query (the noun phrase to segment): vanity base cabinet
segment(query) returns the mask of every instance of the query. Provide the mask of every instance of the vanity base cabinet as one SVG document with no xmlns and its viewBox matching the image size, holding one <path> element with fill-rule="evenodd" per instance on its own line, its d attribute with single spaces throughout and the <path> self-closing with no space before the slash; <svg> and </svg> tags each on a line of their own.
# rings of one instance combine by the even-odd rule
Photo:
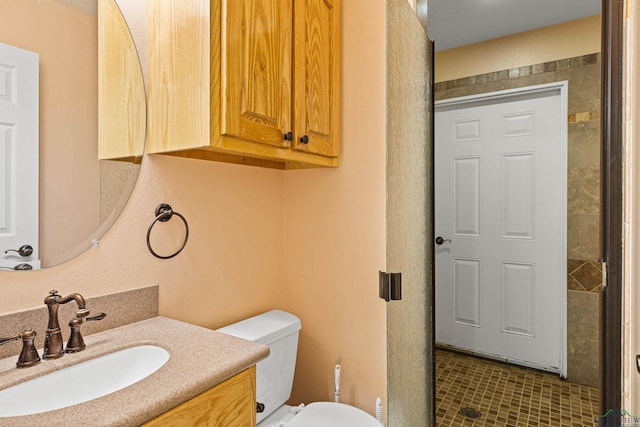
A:
<svg viewBox="0 0 640 427">
<path fill-rule="evenodd" d="M 283 169 L 338 166 L 339 156 L 340 55 L 339 32 L 340 23 L 339 0 L 147 0 L 148 123 L 148 152 L 165 154 Z"/>
<path fill-rule="evenodd" d="M 250 368 L 189 400 L 169 411 L 145 423 L 142 427 L 157 426 L 205 426 L 228 427 L 244 427 L 256 425 L 256 369 L 255 365 Z"/>
</svg>

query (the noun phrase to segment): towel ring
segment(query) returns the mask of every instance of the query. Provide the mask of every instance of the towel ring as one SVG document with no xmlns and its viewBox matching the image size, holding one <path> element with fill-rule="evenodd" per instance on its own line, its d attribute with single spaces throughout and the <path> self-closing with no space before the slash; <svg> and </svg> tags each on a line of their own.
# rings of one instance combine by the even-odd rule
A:
<svg viewBox="0 0 640 427">
<path fill-rule="evenodd" d="M 156 207 L 155 211 L 156 217 L 150 225 L 148 229 L 146 238 L 147 246 L 152 255 L 161 259 L 168 259 L 176 256 L 183 250 L 187 242 L 189 234 L 189 226 L 184 216 L 177 212 L 173 211 L 170 205 L 163 203 Z M 185 226 L 185 238 L 181 247 L 174 253 L 170 255 L 159 255 L 152 249 L 150 241 L 150 234 L 153 227 L 158 221 L 165 222 L 171 219 L 174 214 L 181 218 Z"/>
</svg>

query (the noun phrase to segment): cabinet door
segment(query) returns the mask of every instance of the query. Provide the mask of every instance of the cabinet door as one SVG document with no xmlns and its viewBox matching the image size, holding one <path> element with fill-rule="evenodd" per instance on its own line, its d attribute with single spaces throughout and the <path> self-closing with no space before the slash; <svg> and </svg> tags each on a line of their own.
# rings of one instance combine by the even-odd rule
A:
<svg viewBox="0 0 640 427">
<path fill-rule="evenodd" d="M 316 154 L 337 158 L 339 152 L 338 140 L 339 136 L 339 84 L 340 58 L 339 29 L 340 25 L 339 0 L 295 0 L 295 61 L 294 65 L 295 97 L 294 111 L 295 133 L 294 148 Z M 308 138 L 305 143 L 300 140 L 305 136 Z"/>
<path fill-rule="evenodd" d="M 291 79 L 292 35 L 292 0 L 223 0 L 221 46 L 222 65 L 221 92 L 221 134 L 247 140 L 283 147 L 288 147 L 290 143 L 283 138 L 285 134 L 293 131 L 291 121 L 292 90 Z"/>
<path fill-rule="evenodd" d="M 255 381 L 256 369 L 255 365 L 250 368 L 159 416 L 142 425 L 142 427 L 164 427 L 197 426 L 233 427 L 250 427 L 256 425 L 256 385 Z"/>
<path fill-rule="evenodd" d="M 125 21 L 115 1 L 101 1 L 97 4 L 99 8 L 98 19 L 98 132 L 99 159 L 116 159 L 142 156 L 144 151 L 146 110 L 144 88 L 139 60 Z"/>
</svg>

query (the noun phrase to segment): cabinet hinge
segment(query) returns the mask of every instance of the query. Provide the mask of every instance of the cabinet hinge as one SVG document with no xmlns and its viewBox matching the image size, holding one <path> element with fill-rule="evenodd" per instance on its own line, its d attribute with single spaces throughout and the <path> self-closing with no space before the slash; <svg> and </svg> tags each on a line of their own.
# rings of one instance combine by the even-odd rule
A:
<svg viewBox="0 0 640 427">
<path fill-rule="evenodd" d="M 383 299 L 387 302 L 391 300 L 401 300 L 401 273 L 389 273 L 381 271 L 379 273 L 379 297 Z"/>
</svg>

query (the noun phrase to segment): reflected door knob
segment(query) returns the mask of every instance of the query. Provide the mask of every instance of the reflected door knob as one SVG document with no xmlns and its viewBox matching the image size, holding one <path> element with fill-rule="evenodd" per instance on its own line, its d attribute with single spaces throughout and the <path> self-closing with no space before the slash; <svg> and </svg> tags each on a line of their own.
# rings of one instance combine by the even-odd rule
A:
<svg viewBox="0 0 640 427">
<path fill-rule="evenodd" d="M 33 253 L 33 247 L 27 244 L 22 246 L 18 249 L 9 249 L 5 251 L 5 254 L 9 252 L 17 252 L 20 256 L 24 257 L 28 257 L 29 256 Z"/>
<path fill-rule="evenodd" d="M 449 239 L 445 239 L 439 236 L 435 239 L 435 243 L 439 245 L 441 245 L 445 242 L 451 242 L 451 240 Z"/>
</svg>

